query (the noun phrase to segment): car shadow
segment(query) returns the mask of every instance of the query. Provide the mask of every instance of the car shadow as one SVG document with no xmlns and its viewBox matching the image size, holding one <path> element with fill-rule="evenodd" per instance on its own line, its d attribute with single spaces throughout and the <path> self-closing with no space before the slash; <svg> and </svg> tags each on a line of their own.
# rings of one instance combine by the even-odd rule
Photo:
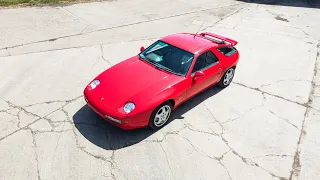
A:
<svg viewBox="0 0 320 180">
<path fill-rule="evenodd" d="M 318 0 L 236 0 L 239 1 L 248 3 L 263 4 L 269 5 L 286 6 L 298 7 L 311 8 L 320 8 L 320 1 Z"/>
<path fill-rule="evenodd" d="M 150 128 L 143 128 L 132 130 L 127 131 L 119 128 L 107 122 L 90 109 L 86 104 L 73 115 L 73 119 L 75 126 L 80 133 L 89 141 L 99 147 L 108 150 L 114 150 L 119 149 L 133 145 L 140 142 L 153 134 L 157 131 Z M 162 128 L 166 128 L 172 121 L 183 119 L 183 115 L 190 110 L 208 98 L 217 94 L 222 90 L 220 87 L 214 86 L 192 98 L 183 104 L 173 111 L 172 115 L 168 123 Z"/>
</svg>

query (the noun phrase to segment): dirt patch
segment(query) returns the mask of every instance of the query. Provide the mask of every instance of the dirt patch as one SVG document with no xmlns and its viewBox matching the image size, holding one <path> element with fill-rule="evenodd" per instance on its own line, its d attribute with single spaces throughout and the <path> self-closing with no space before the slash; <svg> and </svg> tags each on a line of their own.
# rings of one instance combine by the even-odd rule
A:
<svg viewBox="0 0 320 180">
<path fill-rule="evenodd" d="M 293 169 L 293 174 L 295 177 L 299 177 L 301 169 L 300 158 L 300 151 L 297 151 L 294 158 Z"/>
<path fill-rule="evenodd" d="M 112 1 L 117 1 L 115 0 L 0 0 L 0 9 L 9 8 L 29 7 L 36 7 L 55 6 L 66 6 L 79 3 L 97 2 Z"/>
<path fill-rule="evenodd" d="M 285 22 L 289 22 L 289 20 L 278 15 L 278 16 L 275 17 L 276 20 L 284 21 Z"/>
</svg>

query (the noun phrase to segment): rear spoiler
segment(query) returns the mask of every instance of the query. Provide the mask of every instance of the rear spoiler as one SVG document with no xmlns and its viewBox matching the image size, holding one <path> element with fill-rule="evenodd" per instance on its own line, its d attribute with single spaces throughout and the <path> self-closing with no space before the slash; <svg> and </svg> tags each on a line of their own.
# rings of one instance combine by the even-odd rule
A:
<svg viewBox="0 0 320 180">
<path fill-rule="evenodd" d="M 232 45 L 233 46 L 234 46 L 238 44 L 238 42 L 229 38 L 216 34 L 215 34 L 208 32 L 203 32 L 198 35 L 203 36 L 208 36 L 221 40 L 219 43 L 224 43 L 226 42 Z"/>
</svg>

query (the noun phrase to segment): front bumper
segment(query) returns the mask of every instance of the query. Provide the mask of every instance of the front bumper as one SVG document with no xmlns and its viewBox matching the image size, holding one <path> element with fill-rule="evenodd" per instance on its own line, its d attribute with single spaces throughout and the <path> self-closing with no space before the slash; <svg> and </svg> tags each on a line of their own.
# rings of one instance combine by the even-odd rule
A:
<svg viewBox="0 0 320 180">
<path fill-rule="evenodd" d="M 87 104 L 90 108 L 91 109 L 105 120 L 110 123 L 120 128 L 125 130 L 129 130 L 143 127 L 147 126 L 151 112 L 146 112 L 138 114 L 133 116 L 127 117 L 123 116 L 121 117 L 116 114 L 113 112 L 109 112 L 105 109 L 94 104 L 94 101 L 90 101 L 85 95 L 84 97 L 87 103 Z"/>
</svg>

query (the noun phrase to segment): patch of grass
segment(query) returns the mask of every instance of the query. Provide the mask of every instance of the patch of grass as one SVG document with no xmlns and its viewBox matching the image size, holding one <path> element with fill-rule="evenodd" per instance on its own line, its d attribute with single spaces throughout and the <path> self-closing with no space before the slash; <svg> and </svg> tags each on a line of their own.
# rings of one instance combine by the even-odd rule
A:
<svg viewBox="0 0 320 180">
<path fill-rule="evenodd" d="M 63 4 L 67 4 L 81 2 L 97 1 L 101 1 L 99 0 L 0 0 L 0 7 L 20 6 L 33 6 L 50 5 Z"/>
<path fill-rule="evenodd" d="M 0 6 L 7 6 L 19 4 L 24 4 L 29 2 L 31 0 L 0 0 Z"/>
</svg>

